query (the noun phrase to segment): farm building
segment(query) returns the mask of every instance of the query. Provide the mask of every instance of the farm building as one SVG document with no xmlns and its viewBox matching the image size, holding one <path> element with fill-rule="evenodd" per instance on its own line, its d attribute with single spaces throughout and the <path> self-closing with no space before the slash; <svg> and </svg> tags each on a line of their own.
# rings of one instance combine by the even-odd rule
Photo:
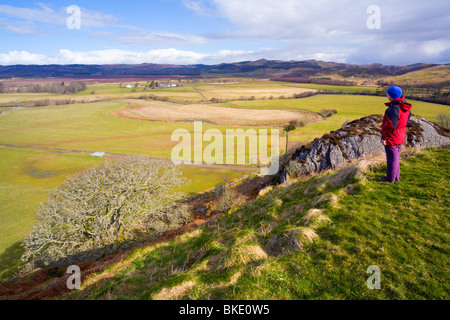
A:
<svg viewBox="0 0 450 320">
<path fill-rule="evenodd" d="M 173 87 L 177 87 L 180 85 L 176 83 L 159 83 L 159 87 L 164 87 L 168 88 Z"/>
</svg>

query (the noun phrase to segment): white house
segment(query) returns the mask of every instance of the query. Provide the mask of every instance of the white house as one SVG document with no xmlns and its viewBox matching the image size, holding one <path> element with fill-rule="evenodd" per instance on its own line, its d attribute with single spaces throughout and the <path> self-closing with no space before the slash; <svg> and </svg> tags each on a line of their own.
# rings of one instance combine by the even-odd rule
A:
<svg viewBox="0 0 450 320">
<path fill-rule="evenodd" d="M 127 83 L 126 88 L 131 88 L 134 86 L 130 84 L 128 84 Z"/>
</svg>

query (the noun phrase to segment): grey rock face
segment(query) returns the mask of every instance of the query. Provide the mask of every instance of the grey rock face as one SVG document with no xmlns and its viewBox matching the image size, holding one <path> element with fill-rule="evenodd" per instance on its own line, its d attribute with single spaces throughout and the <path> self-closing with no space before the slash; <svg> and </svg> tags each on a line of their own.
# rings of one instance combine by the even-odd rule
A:
<svg viewBox="0 0 450 320">
<path fill-rule="evenodd" d="M 295 169 L 299 177 L 329 169 L 337 169 L 344 166 L 347 162 L 366 157 L 370 155 L 384 150 L 384 146 L 380 141 L 381 137 L 382 115 L 372 115 L 352 122 L 340 129 L 329 133 L 307 145 L 302 147 L 295 152 L 290 160 L 296 162 Z M 429 147 L 436 147 L 450 145 L 450 131 L 439 126 L 421 117 L 412 116 L 407 131 L 407 138 L 405 142 L 405 146 L 422 148 Z M 285 166 L 279 173 L 284 176 L 286 172 Z"/>
<path fill-rule="evenodd" d="M 429 121 L 422 117 L 415 118 L 411 116 L 410 125 L 416 130 L 410 130 L 407 134 L 407 139 L 406 146 L 425 148 L 426 147 L 432 147 L 445 146 L 450 144 L 449 130 L 442 128 L 435 124 Z"/>
</svg>

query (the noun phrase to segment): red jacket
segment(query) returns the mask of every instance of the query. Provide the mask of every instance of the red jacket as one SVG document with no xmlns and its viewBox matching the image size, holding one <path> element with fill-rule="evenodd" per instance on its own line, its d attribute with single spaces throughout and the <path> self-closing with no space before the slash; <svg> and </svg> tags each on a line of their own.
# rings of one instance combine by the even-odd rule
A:
<svg viewBox="0 0 450 320">
<path fill-rule="evenodd" d="M 383 120 L 381 135 L 383 141 L 386 141 L 386 145 L 389 146 L 401 145 L 405 142 L 406 132 L 406 127 L 408 123 L 411 113 L 412 105 L 406 102 L 405 98 L 403 97 L 394 100 L 385 104 L 389 107 L 386 111 Z"/>
</svg>

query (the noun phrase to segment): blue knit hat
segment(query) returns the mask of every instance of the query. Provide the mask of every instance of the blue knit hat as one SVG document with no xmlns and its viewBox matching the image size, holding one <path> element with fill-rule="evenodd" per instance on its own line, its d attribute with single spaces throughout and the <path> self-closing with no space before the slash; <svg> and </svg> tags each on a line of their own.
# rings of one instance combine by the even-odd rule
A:
<svg viewBox="0 0 450 320">
<path fill-rule="evenodd" d="M 396 86 L 393 86 L 388 89 L 387 93 L 391 98 L 396 99 L 401 98 L 403 96 L 402 89 L 400 87 Z"/>
</svg>

